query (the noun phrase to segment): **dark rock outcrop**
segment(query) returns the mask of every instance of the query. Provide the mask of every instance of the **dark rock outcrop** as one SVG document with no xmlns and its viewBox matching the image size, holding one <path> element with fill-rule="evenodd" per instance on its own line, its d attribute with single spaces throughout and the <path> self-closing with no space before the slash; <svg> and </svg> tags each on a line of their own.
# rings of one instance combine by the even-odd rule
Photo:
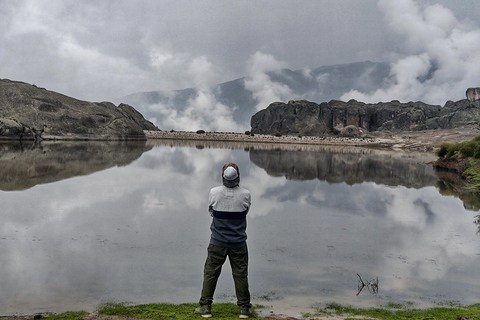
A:
<svg viewBox="0 0 480 320">
<path fill-rule="evenodd" d="M 398 101 L 384 102 L 373 104 L 368 104 L 354 100 L 346 102 L 335 100 L 319 104 L 303 100 L 299 101 L 290 101 L 286 104 L 281 102 L 273 103 L 265 109 L 258 112 L 251 118 L 251 132 L 255 134 L 273 134 L 278 132 L 285 135 L 296 135 L 319 136 L 342 133 L 351 134 L 355 133 L 353 129 L 343 130 L 350 126 L 354 126 L 367 132 L 382 131 L 400 132 L 468 127 L 478 128 L 480 119 L 480 101 L 471 102 L 465 99 L 456 102 L 448 101 L 443 108 L 438 105 L 431 105 L 421 102 L 414 102 L 402 103 Z"/>
<path fill-rule="evenodd" d="M 118 107 L 109 102 L 94 103 L 79 100 L 22 82 L 0 79 L 0 139 L 18 139 L 22 140 L 31 139 L 35 140 L 44 139 L 77 140 L 127 140 L 146 139 L 143 130 L 159 130 L 131 106 L 122 104 Z"/>
<path fill-rule="evenodd" d="M 466 96 L 469 101 L 472 102 L 480 100 L 480 87 L 475 87 L 477 88 L 468 88 L 466 92 Z"/>
<path fill-rule="evenodd" d="M 155 131 L 159 130 L 153 123 L 145 119 L 141 113 L 131 106 L 127 104 L 122 103 L 117 107 L 117 111 L 121 113 L 127 118 L 133 121 L 139 125 L 144 130 L 148 130 Z"/>
</svg>

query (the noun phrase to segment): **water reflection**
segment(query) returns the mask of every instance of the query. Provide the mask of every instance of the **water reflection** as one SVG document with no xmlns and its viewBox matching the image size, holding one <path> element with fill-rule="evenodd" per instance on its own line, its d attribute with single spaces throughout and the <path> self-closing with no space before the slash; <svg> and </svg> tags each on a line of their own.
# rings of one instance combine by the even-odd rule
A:
<svg viewBox="0 0 480 320">
<path fill-rule="evenodd" d="M 435 170 L 436 173 L 440 180 L 435 184 L 442 195 L 449 196 L 454 196 L 460 198 L 463 202 L 466 209 L 473 211 L 480 211 L 480 192 L 476 192 L 468 189 L 465 186 L 465 180 L 462 175 L 455 172 L 448 171 L 442 170 Z"/>
<path fill-rule="evenodd" d="M 268 150 L 250 150 L 250 160 L 260 167 L 265 169 L 268 174 L 274 176 L 284 176 L 288 179 L 299 180 L 306 180 L 317 179 L 334 183 L 344 182 L 350 185 L 366 182 L 372 182 L 392 186 L 402 185 L 408 188 L 420 188 L 433 185 L 438 179 L 431 166 L 427 166 L 423 161 L 429 159 L 428 155 L 396 153 L 367 149 L 339 147 L 333 148 L 324 147 L 320 150 L 306 152 L 302 151 Z"/>
<path fill-rule="evenodd" d="M 39 184 L 49 183 L 82 175 L 86 175 L 115 166 L 124 166 L 139 158 L 142 153 L 152 148 L 145 145 L 145 141 L 133 142 L 104 141 L 88 142 L 51 142 L 45 141 L 39 144 L 35 144 L 27 148 L 18 142 L 0 142 L 0 190 L 10 191 L 15 190 L 24 190 Z"/>
<path fill-rule="evenodd" d="M 107 301 L 156 302 L 195 302 L 199 298 L 210 220 L 207 210 L 208 189 L 220 183 L 220 167 L 232 159 L 242 168 L 241 184 L 252 192 L 252 208 L 248 217 L 248 241 L 251 258 L 250 273 L 253 302 L 272 306 L 273 311 L 296 315 L 298 311 L 309 312 L 311 305 L 334 301 L 362 306 L 382 304 L 389 302 L 414 301 L 417 306 L 443 300 L 455 300 L 471 304 L 480 294 L 480 288 L 471 280 L 479 278 L 480 248 L 474 220 L 476 213 L 467 211 L 458 198 L 441 195 L 421 161 L 391 153 L 345 150 L 341 152 L 316 149 L 299 153 L 295 146 L 224 145 L 195 144 L 181 147 L 178 142 L 147 141 L 149 150 L 127 166 L 112 166 L 88 174 L 36 185 L 22 191 L 1 191 L 0 262 L 0 314 L 43 311 L 94 310 L 98 303 Z M 233 286 L 229 273 L 226 269 L 219 280 L 216 301 L 232 300 Z M 364 279 L 379 279 L 380 287 L 377 295 L 357 295 L 357 272 Z M 335 184 L 327 181 L 328 175 L 318 171 L 319 163 L 335 177 Z M 408 176 L 414 174 L 426 178 L 421 182 L 412 182 Z M 374 169 L 384 177 L 376 177 L 366 169 Z M 263 295 L 279 299 L 272 301 L 261 301 Z M 382 169 L 383 158 L 391 170 Z M 286 163 L 282 166 L 276 165 L 280 158 Z"/>
<path fill-rule="evenodd" d="M 420 188 L 435 185 L 442 195 L 457 197 L 462 200 L 466 209 L 473 211 L 480 211 L 480 192 L 465 190 L 463 178 L 459 174 L 440 170 L 435 170 L 427 163 L 437 159 L 432 153 L 412 152 L 396 152 L 374 149 L 339 146 L 303 145 L 282 145 L 247 142 L 204 141 L 160 140 L 150 140 L 146 143 L 151 146 L 194 147 L 198 149 L 210 148 L 243 149 L 249 153 L 251 161 L 265 170 L 269 175 L 277 177 L 283 176 L 288 179 L 299 180 L 306 180 L 317 179 L 334 183 L 340 183 L 344 182 L 350 185 L 366 182 L 372 182 L 392 186 L 404 186 L 410 188 Z"/>
</svg>

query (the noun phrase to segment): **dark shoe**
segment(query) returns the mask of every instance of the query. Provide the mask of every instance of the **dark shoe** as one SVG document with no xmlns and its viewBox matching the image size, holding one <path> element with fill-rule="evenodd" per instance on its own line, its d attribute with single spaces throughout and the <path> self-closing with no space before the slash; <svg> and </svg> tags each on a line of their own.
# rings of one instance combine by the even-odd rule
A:
<svg viewBox="0 0 480 320">
<path fill-rule="evenodd" d="M 241 308 L 240 311 L 239 318 L 244 319 L 249 318 L 253 318 L 256 316 L 252 313 L 251 313 L 249 308 Z"/>
<path fill-rule="evenodd" d="M 196 308 L 194 312 L 199 315 L 205 318 L 209 318 L 212 317 L 211 308 L 211 306 L 207 305 L 203 305 L 205 306 L 201 306 L 198 308 Z"/>
</svg>

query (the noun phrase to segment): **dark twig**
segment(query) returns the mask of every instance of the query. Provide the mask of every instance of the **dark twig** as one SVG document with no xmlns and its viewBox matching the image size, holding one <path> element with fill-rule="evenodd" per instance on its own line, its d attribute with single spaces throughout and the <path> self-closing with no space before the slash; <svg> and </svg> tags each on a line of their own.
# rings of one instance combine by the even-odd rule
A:
<svg viewBox="0 0 480 320">
<path fill-rule="evenodd" d="M 375 296 L 378 292 L 378 277 L 369 281 L 366 283 L 362 280 L 361 276 L 357 273 L 358 278 L 359 276 L 358 285 L 358 291 L 356 295 L 357 297 L 363 289 L 364 287 L 368 287 L 367 288 L 371 294 L 375 294 Z"/>
</svg>

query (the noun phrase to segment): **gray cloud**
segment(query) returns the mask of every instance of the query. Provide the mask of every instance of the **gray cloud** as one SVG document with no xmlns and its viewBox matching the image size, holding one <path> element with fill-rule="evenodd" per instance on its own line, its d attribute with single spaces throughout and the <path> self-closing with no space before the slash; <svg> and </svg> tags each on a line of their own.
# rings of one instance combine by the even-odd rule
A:
<svg viewBox="0 0 480 320">
<path fill-rule="evenodd" d="M 405 59 L 422 54 L 411 49 L 420 49 L 422 39 L 415 39 L 400 21 L 395 25 L 396 10 L 402 10 L 400 6 L 417 7 L 420 14 L 412 17 L 425 18 L 423 23 L 409 25 L 420 27 L 419 34 L 424 34 L 424 27 L 437 21 L 449 22 L 445 27 L 467 37 L 466 30 L 477 30 L 480 20 L 473 9 L 477 3 L 473 0 L 458 2 L 452 0 L 415 2 L 409 1 L 388 2 L 343 0 L 339 1 L 244 1 L 226 2 L 214 0 L 197 2 L 191 0 L 171 1 L 89 1 L 3 0 L 0 10 L 0 47 L 0 77 L 31 83 L 85 100 L 109 100 L 139 91 L 170 90 L 209 85 L 249 75 L 249 62 L 252 56 L 263 54 L 292 69 L 314 68 L 318 66 L 367 60 L 399 63 Z M 195 69 L 199 62 L 208 68 Z M 432 48 L 424 48 L 424 52 L 431 52 Z M 257 87 L 253 90 L 261 95 Z"/>
</svg>

